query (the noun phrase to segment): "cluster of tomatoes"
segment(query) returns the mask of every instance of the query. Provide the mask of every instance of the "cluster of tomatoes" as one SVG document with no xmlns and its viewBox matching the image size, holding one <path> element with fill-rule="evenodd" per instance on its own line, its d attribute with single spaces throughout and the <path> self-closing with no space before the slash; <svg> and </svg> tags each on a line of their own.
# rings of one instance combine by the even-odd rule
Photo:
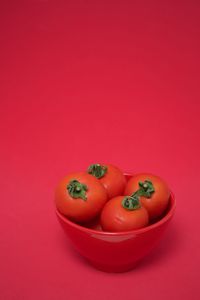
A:
<svg viewBox="0 0 200 300">
<path fill-rule="evenodd" d="M 119 232 L 137 229 L 147 226 L 151 222 L 162 216 L 168 205 L 170 195 L 170 191 L 166 183 L 160 177 L 150 174 L 136 174 L 127 181 L 122 171 L 115 166 L 108 164 L 104 165 L 100 164 L 93 164 L 84 172 L 71 173 L 61 180 L 56 189 L 55 196 L 55 203 L 58 210 L 68 218 L 75 222 L 84 224 L 99 216 L 102 230 L 112 232 Z"/>
</svg>

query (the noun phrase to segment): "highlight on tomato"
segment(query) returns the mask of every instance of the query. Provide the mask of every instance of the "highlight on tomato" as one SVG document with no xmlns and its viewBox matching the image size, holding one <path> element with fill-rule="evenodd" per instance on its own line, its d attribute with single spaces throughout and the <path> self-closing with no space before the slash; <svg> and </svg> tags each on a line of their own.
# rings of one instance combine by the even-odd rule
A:
<svg viewBox="0 0 200 300">
<path fill-rule="evenodd" d="M 132 178 L 130 178 L 126 186 L 124 193 L 126 195 L 138 196 L 141 203 L 147 210 L 151 221 L 161 216 L 165 211 L 168 205 L 170 196 L 170 191 L 167 185 L 164 180 L 159 177 L 152 174 L 145 173 L 135 174 Z"/>
<path fill-rule="evenodd" d="M 149 222 L 149 218 L 147 210 L 140 204 L 138 197 L 126 196 L 119 196 L 113 198 L 106 203 L 102 211 L 100 218 L 101 225 L 104 231 L 113 232 L 120 232 L 139 229 L 147 226 Z"/>
<path fill-rule="evenodd" d="M 101 211 L 104 205 L 108 199 L 107 193 L 105 189 L 101 183 L 93 176 L 84 172 L 79 172 L 70 174 L 63 178 L 58 185 L 55 192 L 55 203 L 57 208 L 61 213 L 74 221 L 79 222 L 87 222 L 91 220 L 97 216 Z"/>
<path fill-rule="evenodd" d="M 126 183 L 126 179 L 122 171 L 117 167 L 113 165 L 109 164 L 93 164 L 88 167 L 88 168 L 87 172 L 97 178 L 105 188 L 107 191 L 109 199 L 119 195 L 122 195 L 124 191 Z"/>
</svg>

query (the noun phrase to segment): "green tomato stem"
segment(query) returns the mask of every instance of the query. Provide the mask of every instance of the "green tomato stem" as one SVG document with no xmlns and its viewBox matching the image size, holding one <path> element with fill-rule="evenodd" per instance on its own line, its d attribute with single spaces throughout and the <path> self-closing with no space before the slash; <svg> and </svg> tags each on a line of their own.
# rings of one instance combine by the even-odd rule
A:
<svg viewBox="0 0 200 300">
<path fill-rule="evenodd" d="M 103 177 L 107 172 L 107 167 L 103 165 L 97 164 L 93 164 L 89 166 L 87 172 L 92 175 L 99 179 Z"/>
<path fill-rule="evenodd" d="M 146 180 L 143 182 L 140 181 L 138 184 L 139 184 L 139 190 L 137 192 L 139 196 L 144 196 L 142 197 L 150 198 L 155 191 L 155 189 L 152 182 L 150 180 Z"/>
<path fill-rule="evenodd" d="M 122 205 L 125 209 L 130 210 L 135 210 L 140 208 L 141 206 L 140 202 L 139 201 L 139 197 L 135 195 L 136 196 L 125 196 L 122 201 Z"/>
<path fill-rule="evenodd" d="M 139 189 L 130 196 L 125 196 L 122 201 L 122 205 L 125 209 L 130 210 L 135 210 L 140 208 L 141 206 L 140 201 L 140 197 L 143 197 L 150 198 L 155 191 L 155 189 L 151 181 L 147 180 L 143 181 L 145 182 L 140 182 L 138 183 L 139 187 Z"/>
<path fill-rule="evenodd" d="M 67 186 L 67 189 L 70 196 L 75 199 L 80 198 L 84 200 L 85 202 L 87 199 L 86 191 L 88 190 L 88 187 L 84 184 L 81 183 L 75 179 L 74 179 L 72 180 L 71 180 Z"/>
</svg>

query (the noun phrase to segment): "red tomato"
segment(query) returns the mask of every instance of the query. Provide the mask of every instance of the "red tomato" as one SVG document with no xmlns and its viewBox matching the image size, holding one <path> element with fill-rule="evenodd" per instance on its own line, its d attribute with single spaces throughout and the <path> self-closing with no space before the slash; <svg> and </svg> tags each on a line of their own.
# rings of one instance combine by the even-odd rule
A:
<svg viewBox="0 0 200 300">
<path fill-rule="evenodd" d="M 133 230 L 138 229 L 144 227 L 148 225 L 148 221 L 149 219 L 147 210 L 139 204 L 139 202 L 135 205 L 135 209 L 131 210 L 127 209 L 123 207 L 123 202 L 128 200 L 126 199 L 131 197 L 122 196 L 118 196 L 118 197 L 113 198 L 106 203 L 102 211 L 100 219 L 103 230 L 111 232 L 119 232 Z"/>
<path fill-rule="evenodd" d="M 94 176 L 99 179 L 99 180 L 103 185 L 107 191 L 109 199 L 119 195 L 123 194 L 125 188 L 126 182 L 125 176 L 121 170 L 115 166 L 108 164 L 104 165 L 100 164 L 94 164 L 88 167 L 88 173 Z"/>
<path fill-rule="evenodd" d="M 157 176 L 151 174 L 147 174 L 143 173 L 145 174 L 137 174 L 132 177 L 128 182 L 125 189 L 125 195 L 131 195 L 137 191 L 138 189 L 142 188 L 143 192 L 149 194 L 146 196 L 140 196 L 140 201 L 142 205 L 146 208 L 149 214 L 150 219 L 154 219 L 161 216 L 167 207 L 169 200 L 170 195 L 170 191 L 167 185 L 162 179 Z M 146 188 L 146 192 L 145 191 Z"/>
<path fill-rule="evenodd" d="M 79 173 L 74 173 L 67 176 L 59 183 L 56 189 L 55 196 L 55 203 L 58 210 L 63 214 L 73 220 L 79 222 L 84 222 L 89 221 L 99 214 L 104 205 L 107 200 L 107 193 L 105 189 L 97 179 L 90 175 L 85 172 L 81 172 Z"/>
</svg>

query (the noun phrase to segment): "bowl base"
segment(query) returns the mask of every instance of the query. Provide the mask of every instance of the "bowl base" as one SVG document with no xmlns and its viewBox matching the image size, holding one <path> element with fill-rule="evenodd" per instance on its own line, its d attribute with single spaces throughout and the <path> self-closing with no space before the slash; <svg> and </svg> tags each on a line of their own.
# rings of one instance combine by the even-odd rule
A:
<svg viewBox="0 0 200 300">
<path fill-rule="evenodd" d="M 109 273 L 122 273 L 130 271 L 135 268 L 135 267 L 138 263 L 138 261 L 135 262 L 131 264 L 115 266 L 111 265 L 106 265 L 97 263 L 89 260 L 89 262 L 92 266 L 101 271 Z"/>
</svg>

